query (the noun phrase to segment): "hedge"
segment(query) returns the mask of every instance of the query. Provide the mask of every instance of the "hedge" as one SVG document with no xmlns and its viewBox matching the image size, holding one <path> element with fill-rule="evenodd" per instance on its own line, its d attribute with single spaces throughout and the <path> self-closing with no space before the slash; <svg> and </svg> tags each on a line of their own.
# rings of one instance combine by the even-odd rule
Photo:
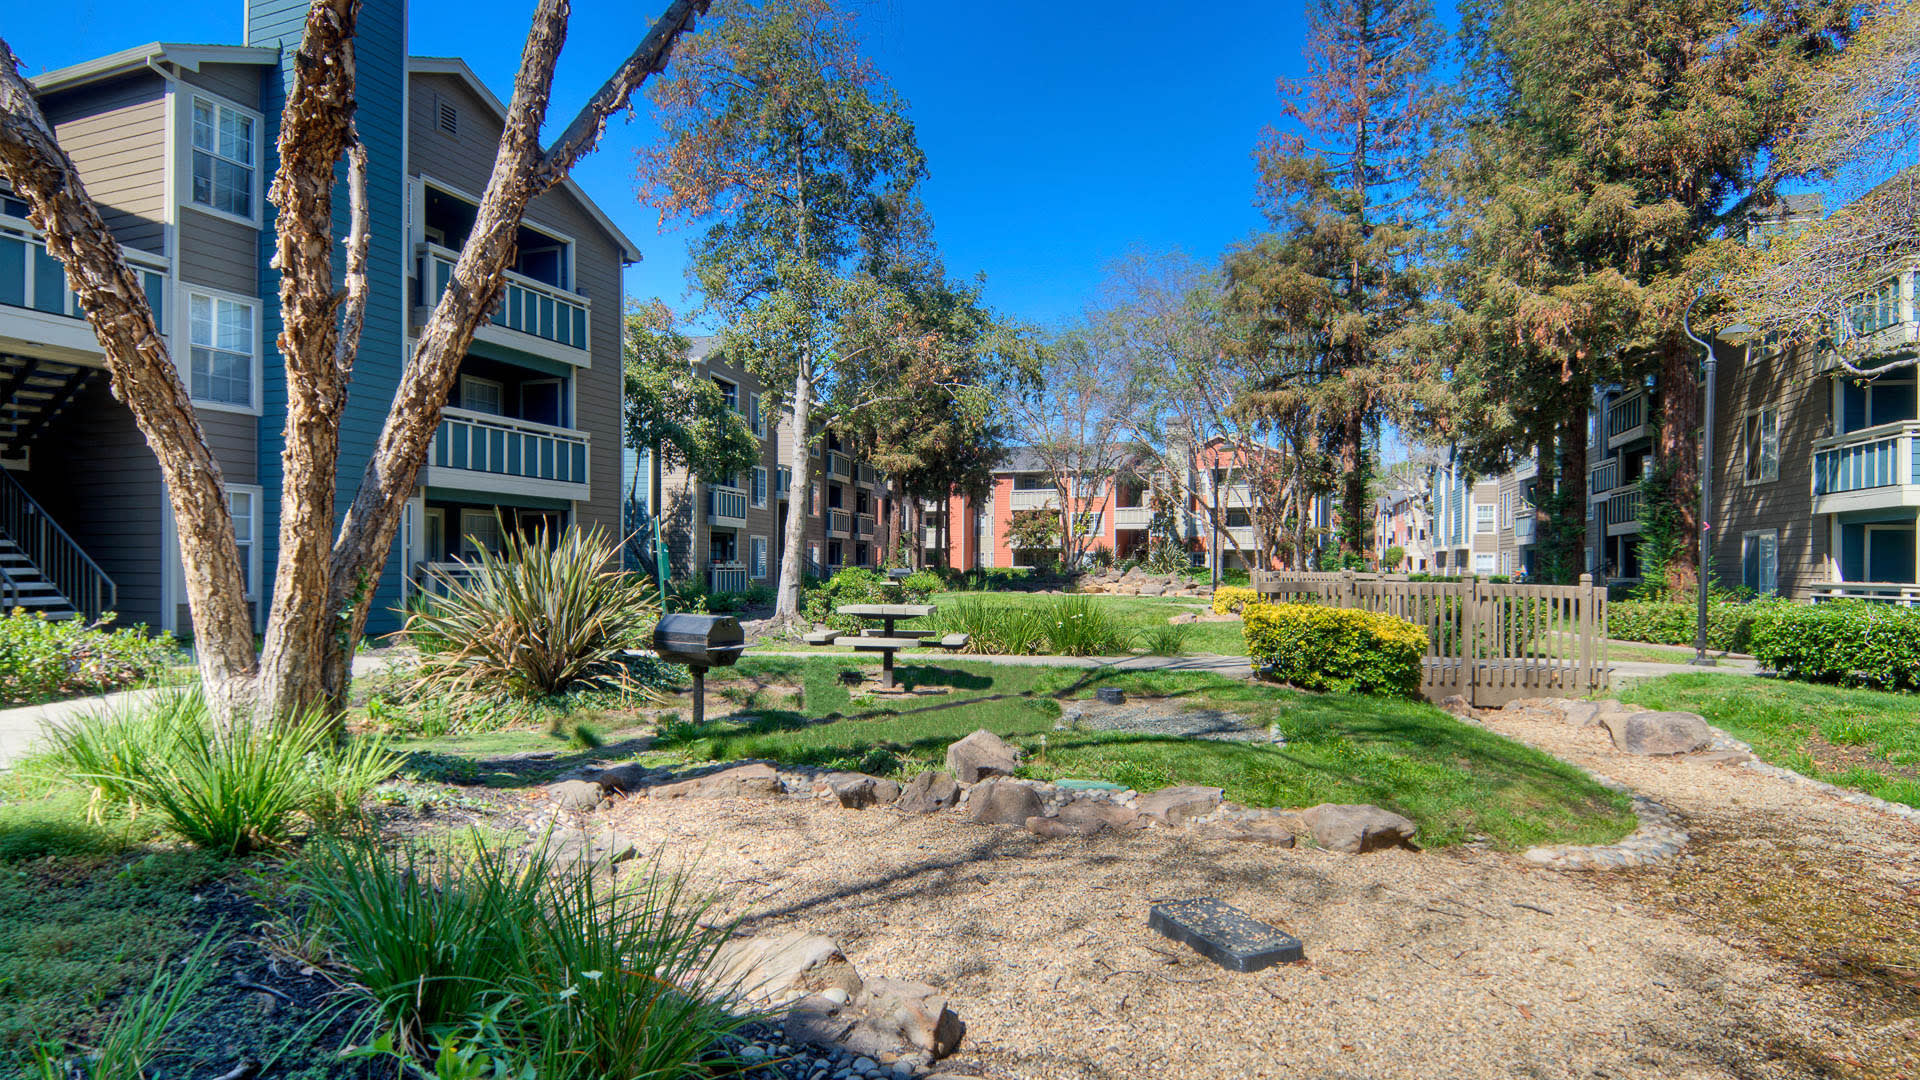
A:
<svg viewBox="0 0 1920 1080">
<path fill-rule="evenodd" d="M 1223 584 L 1215 589 L 1212 601 L 1212 610 L 1215 615 L 1223 615 L 1241 611 L 1247 606 L 1260 602 L 1259 594 L 1249 587 L 1227 585 Z"/>
<path fill-rule="evenodd" d="M 1308 690 L 1413 696 L 1420 686 L 1427 635 L 1423 629 L 1399 617 L 1378 613 L 1294 603 L 1254 603 L 1244 610 L 1244 633 L 1252 663 L 1281 680 Z"/>
<path fill-rule="evenodd" d="M 1762 664 L 1788 678 L 1889 690 L 1920 690 L 1920 610 L 1864 601 L 1837 601 L 1814 604 L 1768 604 L 1753 621 L 1751 651 Z"/>
<path fill-rule="evenodd" d="M 1614 639 L 1669 645 L 1694 645 L 1697 617 L 1697 602 L 1627 600 L 1610 603 L 1608 609 L 1609 635 Z M 1716 651 L 1749 652 L 1754 623 L 1761 613 L 1790 603 L 1781 599 L 1740 603 L 1710 600 L 1708 606 L 1708 647 Z"/>
</svg>

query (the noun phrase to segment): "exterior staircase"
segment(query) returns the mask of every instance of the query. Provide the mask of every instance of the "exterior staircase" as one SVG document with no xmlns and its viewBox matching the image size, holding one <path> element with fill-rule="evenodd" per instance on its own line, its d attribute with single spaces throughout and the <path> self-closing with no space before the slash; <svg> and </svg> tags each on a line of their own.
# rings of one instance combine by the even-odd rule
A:
<svg viewBox="0 0 1920 1080">
<path fill-rule="evenodd" d="M 23 608 L 57 620 L 79 616 L 94 620 L 117 607 L 117 586 L 101 567 L 47 513 L 10 472 L 0 468 L 0 609 Z"/>
<path fill-rule="evenodd" d="M 79 614 L 71 602 L 10 539 L 0 536 L 0 607 L 7 611 L 20 608 L 39 613 L 50 620 L 71 619 Z"/>
</svg>

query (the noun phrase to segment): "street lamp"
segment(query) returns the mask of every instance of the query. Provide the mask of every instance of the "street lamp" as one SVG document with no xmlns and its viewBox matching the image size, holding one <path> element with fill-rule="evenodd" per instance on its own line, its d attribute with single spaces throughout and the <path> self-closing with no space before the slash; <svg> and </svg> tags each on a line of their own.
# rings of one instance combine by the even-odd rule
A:
<svg viewBox="0 0 1920 1080">
<path fill-rule="evenodd" d="M 1704 294 L 1704 290 L 1696 295 L 1683 314 L 1683 332 L 1703 349 L 1704 399 L 1705 414 L 1700 465 L 1700 524 L 1695 647 L 1695 656 L 1689 663 L 1698 666 L 1715 666 L 1716 662 L 1708 656 L 1708 593 L 1712 561 L 1712 479 L 1714 467 L 1714 444 L 1717 397 L 1717 357 L 1710 342 L 1695 334 L 1690 325 L 1690 313 Z M 1745 345 L 1746 357 L 1750 362 L 1751 340 L 1758 332 L 1748 324 L 1740 323 L 1721 329 L 1716 336 L 1733 344 Z"/>
</svg>

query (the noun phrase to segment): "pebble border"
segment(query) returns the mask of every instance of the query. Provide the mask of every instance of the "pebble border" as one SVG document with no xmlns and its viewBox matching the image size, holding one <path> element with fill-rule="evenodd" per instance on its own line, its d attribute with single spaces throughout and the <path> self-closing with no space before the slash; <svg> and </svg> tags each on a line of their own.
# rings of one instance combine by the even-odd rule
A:
<svg viewBox="0 0 1920 1080">
<path fill-rule="evenodd" d="M 1751 746 L 1733 737 L 1720 728 L 1709 725 L 1713 733 L 1712 750 L 1745 754 L 1742 764 L 1746 769 L 1768 776 L 1809 787 L 1847 803 L 1888 813 L 1920 825 L 1920 809 L 1837 786 L 1761 760 L 1753 752 Z"/>
<path fill-rule="evenodd" d="M 1630 795 L 1639 826 L 1633 833 L 1613 844 L 1541 846 L 1527 849 L 1522 855 L 1527 861 L 1549 869 L 1572 871 L 1627 869 L 1649 866 L 1672 858 L 1684 849 L 1690 838 L 1665 806 L 1608 777 L 1583 769 L 1587 775 L 1609 790 Z"/>
</svg>

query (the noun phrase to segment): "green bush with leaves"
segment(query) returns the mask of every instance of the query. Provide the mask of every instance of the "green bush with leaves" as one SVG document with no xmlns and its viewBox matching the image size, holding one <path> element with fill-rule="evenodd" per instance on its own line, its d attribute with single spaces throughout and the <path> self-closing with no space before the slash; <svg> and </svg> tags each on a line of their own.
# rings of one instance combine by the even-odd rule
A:
<svg viewBox="0 0 1920 1080">
<path fill-rule="evenodd" d="M 1762 664 L 1788 678 L 1894 691 L 1920 691 L 1920 610 L 1866 601 L 1835 601 L 1809 605 L 1786 603 L 1763 605 L 1752 621 L 1751 652 Z"/>
<path fill-rule="evenodd" d="M 1625 600 L 1610 603 L 1607 610 L 1609 637 L 1621 640 L 1672 645 L 1694 645 L 1696 639 L 1697 601 Z M 1711 598 L 1708 605 L 1708 649 L 1725 652 L 1748 652 L 1756 619 L 1771 608 L 1787 602 L 1775 600 L 1739 604 Z"/>
<path fill-rule="evenodd" d="M 1041 630 L 1045 638 L 1046 654 L 1065 656 L 1105 656 L 1130 654 L 1135 646 L 1135 635 L 1110 609 L 1089 596 L 1062 596 L 1042 610 Z"/>
<path fill-rule="evenodd" d="M 802 612 L 805 619 L 812 624 L 824 624 L 846 633 L 858 632 L 868 621 L 856 617 L 835 614 L 838 607 L 853 604 L 902 603 L 924 603 L 934 591 L 924 577 L 910 585 L 906 580 L 896 586 L 882 571 L 851 566 L 836 573 L 826 581 L 806 592 Z"/>
<path fill-rule="evenodd" d="M 535 699 L 575 690 L 632 686 L 628 650 L 648 651 L 659 612 L 657 593 L 648 579 L 618 570 L 618 547 L 603 530 L 569 527 L 551 538 L 544 529 L 530 535 L 507 530 L 501 552 L 481 552 L 463 581 L 448 581 L 445 592 L 410 613 L 402 634 L 422 649 L 414 685 L 422 691 L 471 700 L 503 694 Z"/>
<path fill-rule="evenodd" d="M 149 635 L 144 626 L 111 630 L 111 613 L 94 624 L 77 618 L 52 622 L 39 613 L 16 609 L 0 618 L 0 703 L 15 704 L 100 694 L 140 685 L 164 676 L 180 658 L 176 643 L 170 634 Z"/>
<path fill-rule="evenodd" d="M 1280 680 L 1310 690 L 1407 696 L 1416 694 L 1422 678 L 1422 660 L 1427 647 L 1427 631 L 1404 619 L 1381 613 L 1297 603 L 1262 603 L 1249 606 L 1244 613 L 1244 632 L 1253 666 Z"/>
<path fill-rule="evenodd" d="M 1028 586 L 1034 577 L 1033 570 L 1023 567 L 1005 567 L 977 568 L 963 572 L 944 567 L 938 567 L 931 571 L 940 578 L 942 585 L 932 591 L 972 591 L 976 592 L 1017 590 Z"/>
<path fill-rule="evenodd" d="M 1192 623 L 1168 623 L 1152 627 L 1142 636 L 1142 642 L 1148 654 L 1156 656 L 1177 656 L 1184 652 L 1192 632 Z"/>
</svg>

